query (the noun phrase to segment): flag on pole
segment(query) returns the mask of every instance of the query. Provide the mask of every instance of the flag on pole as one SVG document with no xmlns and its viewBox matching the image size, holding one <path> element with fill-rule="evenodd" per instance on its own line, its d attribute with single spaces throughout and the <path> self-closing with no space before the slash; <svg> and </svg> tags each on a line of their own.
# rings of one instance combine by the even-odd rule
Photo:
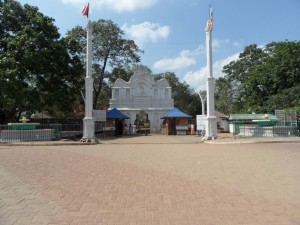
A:
<svg viewBox="0 0 300 225">
<path fill-rule="evenodd" d="M 213 11 L 211 7 L 211 5 L 209 5 L 209 20 L 208 25 L 210 30 L 214 29 L 213 28 Z"/>
<path fill-rule="evenodd" d="M 87 4 L 82 11 L 83 16 L 86 16 L 88 19 L 89 9 L 89 3 L 87 3 Z"/>
</svg>

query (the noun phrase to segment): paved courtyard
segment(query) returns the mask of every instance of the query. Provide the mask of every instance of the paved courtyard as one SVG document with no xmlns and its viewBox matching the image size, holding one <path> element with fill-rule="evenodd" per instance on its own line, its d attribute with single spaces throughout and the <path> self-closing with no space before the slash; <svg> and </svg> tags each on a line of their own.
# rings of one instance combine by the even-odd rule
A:
<svg viewBox="0 0 300 225">
<path fill-rule="evenodd" d="M 0 225 L 74 225 L 179 225 L 300 225 L 300 143 L 213 144 L 183 142 L 179 137 L 177 142 L 155 142 L 160 136 L 148 137 L 149 143 L 145 144 L 134 139 L 132 141 L 106 142 L 96 145 L 31 146 L 18 146 L 0 145 Z"/>
</svg>

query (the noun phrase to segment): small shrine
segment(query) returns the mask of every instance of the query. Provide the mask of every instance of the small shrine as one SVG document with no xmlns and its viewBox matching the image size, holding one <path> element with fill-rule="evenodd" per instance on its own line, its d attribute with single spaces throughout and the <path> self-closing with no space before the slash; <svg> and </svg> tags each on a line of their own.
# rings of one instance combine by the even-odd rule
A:
<svg viewBox="0 0 300 225">
<path fill-rule="evenodd" d="M 181 111 L 177 108 L 176 107 L 164 115 L 163 114 L 162 119 L 164 119 L 164 123 L 165 125 L 163 130 L 162 131 L 163 134 L 170 135 L 186 135 L 188 134 L 189 126 L 189 119 L 191 119 L 193 117 Z"/>
<path fill-rule="evenodd" d="M 113 108 L 113 109 L 107 112 L 106 115 L 106 121 L 105 125 L 103 129 L 104 130 L 104 134 L 108 136 L 119 136 L 124 134 L 128 131 L 125 131 L 126 128 L 125 119 L 129 119 L 129 117 L 125 115 L 117 109 L 115 108 Z"/>
</svg>

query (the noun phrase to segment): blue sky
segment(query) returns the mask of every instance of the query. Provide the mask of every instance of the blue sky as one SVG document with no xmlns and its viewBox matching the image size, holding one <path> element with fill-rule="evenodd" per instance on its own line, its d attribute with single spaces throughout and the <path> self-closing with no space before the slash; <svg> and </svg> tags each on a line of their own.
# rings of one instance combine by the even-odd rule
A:
<svg viewBox="0 0 300 225">
<path fill-rule="evenodd" d="M 173 72 L 179 77 L 181 81 L 186 81 L 195 91 L 204 90 L 206 82 L 206 53 L 205 26 L 209 15 L 208 5 L 212 5 L 214 17 L 214 28 L 212 33 L 213 41 L 213 73 L 215 78 L 222 76 L 222 67 L 231 61 L 237 59 L 239 53 L 243 51 L 245 47 L 251 44 L 262 46 L 269 43 L 287 40 L 291 41 L 300 40 L 300 0 L 253 0 L 249 1 L 239 0 L 136 0 L 18 0 L 22 4 L 27 3 L 38 7 L 43 14 L 53 18 L 62 36 L 77 25 L 86 26 L 88 20 L 82 16 L 81 12 L 86 3 L 90 2 L 90 20 L 110 19 L 120 26 L 126 33 L 126 38 L 134 40 L 145 52 L 141 56 L 141 64 L 148 66 L 154 73 Z"/>
</svg>

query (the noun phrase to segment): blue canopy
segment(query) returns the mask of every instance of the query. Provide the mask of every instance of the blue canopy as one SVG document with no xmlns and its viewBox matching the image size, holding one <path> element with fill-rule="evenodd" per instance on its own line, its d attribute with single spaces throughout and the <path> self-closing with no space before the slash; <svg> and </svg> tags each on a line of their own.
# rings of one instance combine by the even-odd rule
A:
<svg viewBox="0 0 300 225">
<path fill-rule="evenodd" d="M 113 108 L 113 109 L 106 113 L 106 118 L 109 119 L 129 119 L 129 117 L 124 114 L 117 109 L 115 108 Z"/>
<path fill-rule="evenodd" d="M 162 118 L 192 118 L 192 116 L 186 114 L 178 109 L 179 108 L 174 107 L 171 111 L 162 116 Z"/>
</svg>

